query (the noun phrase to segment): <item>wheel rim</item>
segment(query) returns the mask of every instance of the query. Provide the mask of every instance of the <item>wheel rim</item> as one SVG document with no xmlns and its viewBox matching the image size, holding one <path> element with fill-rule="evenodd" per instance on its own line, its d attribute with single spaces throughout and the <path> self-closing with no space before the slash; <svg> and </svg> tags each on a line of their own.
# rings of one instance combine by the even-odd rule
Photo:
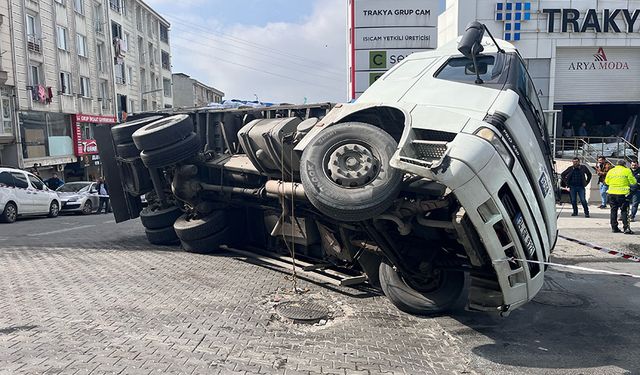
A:
<svg viewBox="0 0 640 375">
<path fill-rule="evenodd" d="M 57 203 L 53 202 L 51 205 L 50 210 L 50 214 L 53 216 L 57 216 L 58 214 L 59 209 Z"/>
<path fill-rule="evenodd" d="M 92 210 L 92 206 L 90 201 L 87 201 L 83 207 L 83 212 L 86 213 L 90 213 Z"/>
<path fill-rule="evenodd" d="M 8 220 L 11 221 L 15 221 L 15 220 L 17 217 L 17 212 L 15 206 L 14 206 L 11 204 L 9 204 L 5 209 L 5 214 Z"/>
<path fill-rule="evenodd" d="M 373 154 L 368 145 L 353 143 L 345 143 L 338 146 L 328 153 L 325 159 L 325 168 L 327 175 L 331 181 L 340 186 L 348 188 L 357 188 L 365 186 L 376 178 L 380 169 L 380 161 Z"/>
</svg>

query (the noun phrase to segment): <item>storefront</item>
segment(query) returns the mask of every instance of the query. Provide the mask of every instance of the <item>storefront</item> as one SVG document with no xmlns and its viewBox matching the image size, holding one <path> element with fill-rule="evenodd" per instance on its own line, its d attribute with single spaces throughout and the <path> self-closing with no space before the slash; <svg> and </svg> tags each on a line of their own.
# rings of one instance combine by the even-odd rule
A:
<svg viewBox="0 0 640 375">
<path fill-rule="evenodd" d="M 582 122 L 587 125 L 579 133 L 592 137 L 622 136 L 635 145 L 640 143 L 635 129 L 640 123 L 640 81 L 640 0 L 618 1 L 605 1 L 575 0 L 567 2 L 541 0 L 528 2 L 510 1 L 477 2 L 478 6 L 469 6 L 467 1 L 447 0 L 445 10 L 439 17 L 438 45 L 450 42 L 463 32 L 469 22 L 477 20 L 485 24 L 494 36 L 508 41 L 516 46 L 526 62 L 544 108 L 548 111 L 547 117 L 551 132 L 561 138 L 563 125 L 577 136 Z"/>
<path fill-rule="evenodd" d="M 114 124 L 118 121 L 115 116 L 104 116 L 81 114 L 77 114 L 72 117 L 72 124 L 74 152 L 77 157 L 77 162 L 67 166 L 65 169 L 65 176 L 71 180 L 92 180 L 102 175 L 102 171 L 96 142 L 93 135 L 94 127 L 100 124 Z"/>
</svg>

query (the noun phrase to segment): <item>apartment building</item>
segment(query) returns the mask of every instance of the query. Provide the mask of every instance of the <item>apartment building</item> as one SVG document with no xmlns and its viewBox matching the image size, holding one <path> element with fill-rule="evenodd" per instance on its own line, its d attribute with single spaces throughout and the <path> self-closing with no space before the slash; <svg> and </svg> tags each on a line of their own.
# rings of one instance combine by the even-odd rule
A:
<svg viewBox="0 0 640 375">
<path fill-rule="evenodd" d="M 39 168 L 44 178 L 52 173 L 63 171 L 66 165 L 78 170 L 81 164 L 88 167 L 96 164 L 90 156 L 97 154 L 97 148 L 92 136 L 94 123 L 116 123 L 113 89 L 113 73 L 107 48 L 110 38 L 103 28 L 108 16 L 103 3 L 93 0 L 7 0 L 6 19 L 10 43 L 4 43 L 4 24 L 2 30 L 2 52 L 12 60 L 7 82 L 13 84 L 13 92 L 8 88 L 4 91 L 11 96 L 11 100 L 6 101 L 11 108 L 2 111 L 3 115 L 13 113 L 5 118 L 15 121 L 13 146 L 6 148 L 15 152 L 3 154 L 3 162 L 25 168 Z"/>
<path fill-rule="evenodd" d="M 14 108 L 15 80 L 12 64 L 13 64 L 11 49 L 12 49 L 11 24 L 9 21 L 9 4 L 8 0 L 0 0 L 0 14 L 6 15 L 0 18 L 0 116 L 0 165 L 18 165 L 17 154 L 18 156 L 18 144 L 16 141 L 17 134 Z"/>
<path fill-rule="evenodd" d="M 206 85 L 184 73 L 176 73 L 172 75 L 174 94 L 174 106 L 180 108 L 205 106 L 211 102 L 220 103 L 224 97 L 224 93 L 212 87 Z"/>
<path fill-rule="evenodd" d="M 173 97 L 171 77 L 171 53 L 169 41 L 169 23 L 145 3 L 139 0 L 108 0 L 112 45 L 114 60 L 116 101 L 118 114 L 121 118 L 126 114 L 173 107 Z"/>
</svg>

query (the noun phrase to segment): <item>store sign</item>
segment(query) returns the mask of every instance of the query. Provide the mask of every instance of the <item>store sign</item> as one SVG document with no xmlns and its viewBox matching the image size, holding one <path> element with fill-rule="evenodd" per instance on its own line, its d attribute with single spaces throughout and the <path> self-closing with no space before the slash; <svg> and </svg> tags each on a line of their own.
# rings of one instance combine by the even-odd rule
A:
<svg viewBox="0 0 640 375">
<path fill-rule="evenodd" d="M 436 48 L 437 44 L 437 28 L 439 0 L 349 0 L 350 38 L 350 93 L 352 100 L 357 97 L 389 69 L 411 53 Z"/>
<path fill-rule="evenodd" d="M 96 115 L 80 114 L 76 114 L 74 119 L 78 122 L 90 123 L 101 124 L 114 124 L 117 122 L 117 118 L 114 116 L 104 116 Z"/>
<path fill-rule="evenodd" d="M 559 20 L 559 32 L 598 32 L 632 33 L 636 31 L 636 22 L 640 25 L 639 19 L 640 13 L 640 8 L 633 11 L 626 9 L 589 9 L 585 11 L 569 8 L 562 9 L 556 8 L 544 8 L 542 13 L 547 15 L 548 19 L 547 26 L 547 31 L 550 33 L 557 32 L 556 27 L 556 19 Z M 621 29 L 621 24 L 625 24 L 626 28 Z M 599 14 L 603 14 L 600 21 Z"/>
<path fill-rule="evenodd" d="M 572 71 L 583 70 L 629 70 L 629 62 L 625 61 L 610 61 L 607 57 L 604 50 L 601 46 L 597 52 L 597 53 L 593 55 L 594 59 L 593 61 L 579 61 L 573 62 L 569 64 L 568 70 Z"/>
<path fill-rule="evenodd" d="M 89 127 L 93 124 L 114 124 L 117 122 L 115 116 L 103 116 L 97 115 L 77 114 L 72 117 L 73 140 L 75 155 L 80 156 L 97 154 L 98 152 L 97 144 L 95 140 L 85 138 L 82 131 L 83 127 Z"/>
</svg>

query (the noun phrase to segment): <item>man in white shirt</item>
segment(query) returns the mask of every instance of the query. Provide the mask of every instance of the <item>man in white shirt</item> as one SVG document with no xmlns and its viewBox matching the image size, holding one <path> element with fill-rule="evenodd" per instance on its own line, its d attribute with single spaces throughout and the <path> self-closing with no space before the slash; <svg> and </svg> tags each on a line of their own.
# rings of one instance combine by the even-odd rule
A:
<svg viewBox="0 0 640 375">
<path fill-rule="evenodd" d="M 99 205 L 97 213 L 100 214 L 104 205 L 104 212 L 105 214 L 110 211 L 109 202 L 108 188 L 102 177 L 98 177 L 96 188 L 98 192 L 99 198 Z"/>
</svg>

